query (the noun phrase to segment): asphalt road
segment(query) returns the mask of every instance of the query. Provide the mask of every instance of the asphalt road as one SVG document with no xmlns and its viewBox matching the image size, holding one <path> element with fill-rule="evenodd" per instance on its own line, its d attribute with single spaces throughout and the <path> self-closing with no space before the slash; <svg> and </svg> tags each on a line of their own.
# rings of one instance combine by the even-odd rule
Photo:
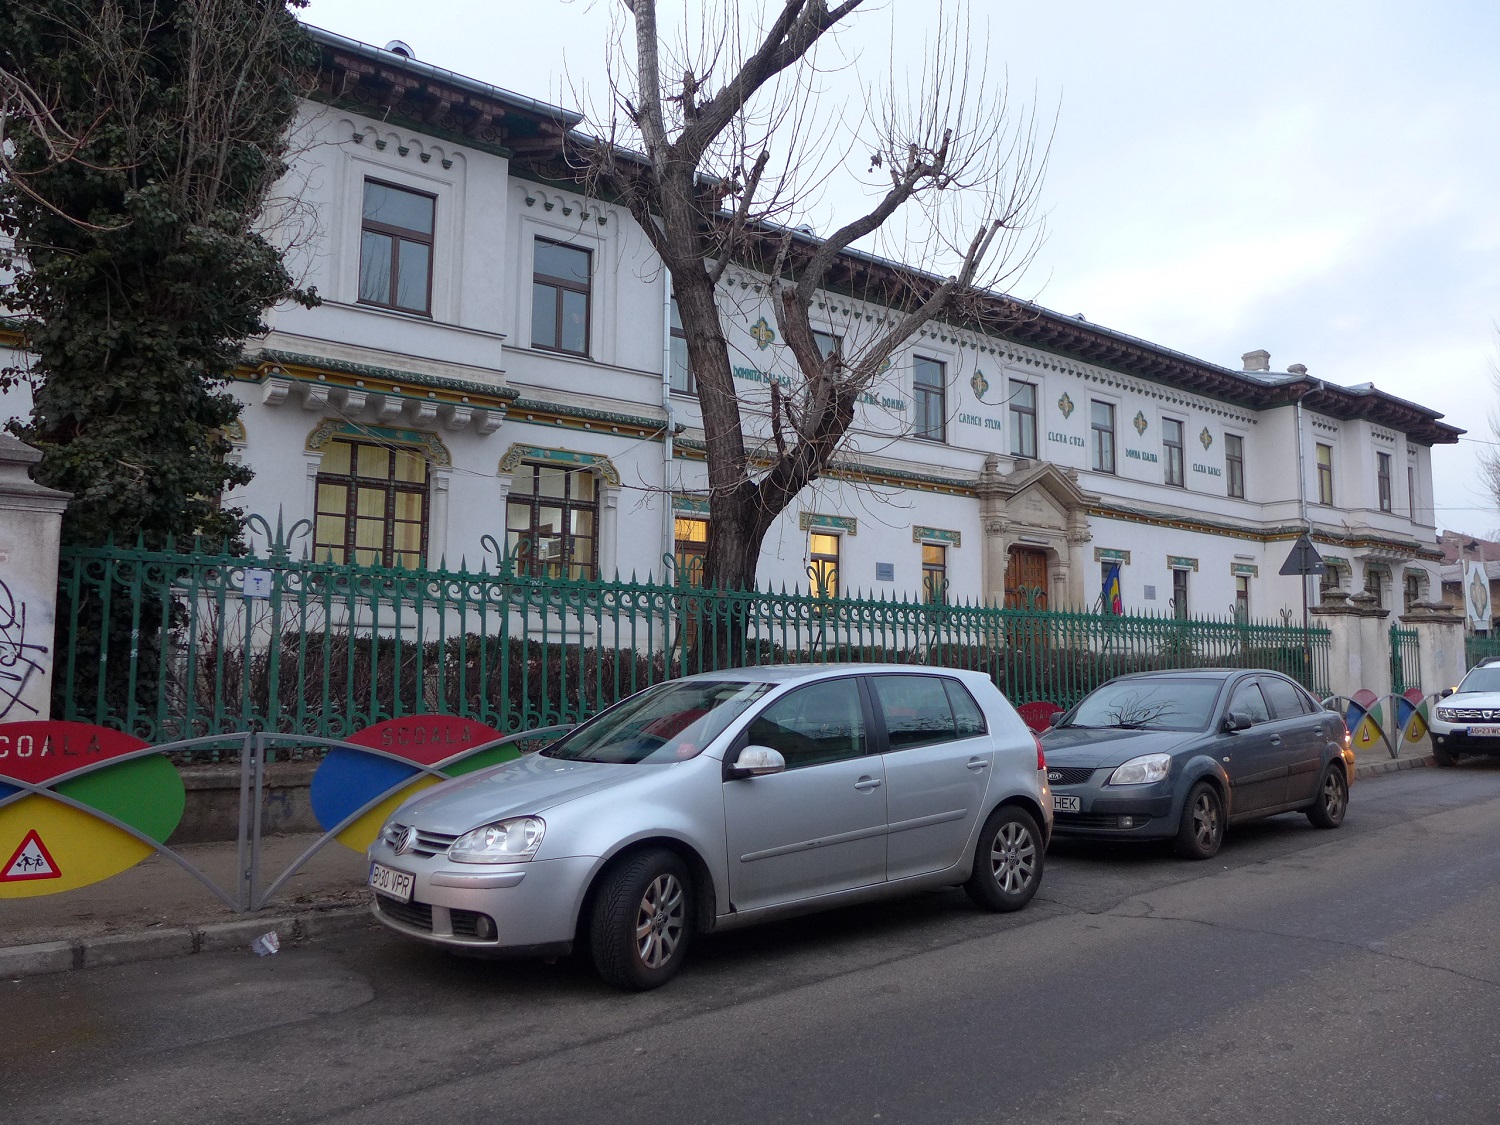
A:
<svg viewBox="0 0 1500 1125">
<path fill-rule="evenodd" d="M 1344 829 L 1324 834 L 1291 815 L 1233 831 L 1217 860 L 1191 865 L 1162 852 L 1054 845 L 1040 897 L 1021 915 L 989 916 L 950 892 L 701 940 L 681 978 L 654 994 L 621 995 L 598 983 L 584 963 L 502 964 L 456 960 L 371 930 L 258 958 L 233 952 L 0 983 L 0 1122 L 426 1122 L 459 1123 L 858 1122 L 1500 1122 L 1500 762 L 1404 772 L 1358 783 Z"/>
</svg>

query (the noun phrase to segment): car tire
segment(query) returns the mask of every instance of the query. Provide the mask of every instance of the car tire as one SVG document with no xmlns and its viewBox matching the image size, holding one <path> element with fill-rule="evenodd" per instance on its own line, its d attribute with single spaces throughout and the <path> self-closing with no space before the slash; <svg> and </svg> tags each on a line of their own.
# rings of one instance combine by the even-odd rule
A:
<svg viewBox="0 0 1500 1125">
<path fill-rule="evenodd" d="M 1456 753 L 1438 741 L 1434 740 L 1433 747 L 1433 757 L 1436 765 L 1442 767 L 1452 767 L 1458 764 L 1459 757 Z"/>
<path fill-rule="evenodd" d="M 589 946 L 597 972 L 608 983 L 631 992 L 659 988 L 680 970 L 693 934 L 693 895 L 688 868 L 678 856 L 664 849 L 650 849 L 629 854 L 604 873 L 593 901 L 589 929 Z"/>
<path fill-rule="evenodd" d="M 1219 850 L 1224 836 L 1225 818 L 1223 802 L 1216 788 L 1206 781 L 1200 781 L 1191 788 L 1184 803 L 1173 848 L 1180 857 L 1195 860 L 1205 860 L 1213 857 Z"/>
<path fill-rule="evenodd" d="M 1016 911 L 1025 906 L 1035 894 L 1041 882 L 1045 860 L 1045 845 L 1036 821 L 1024 808 L 1007 804 L 996 809 L 985 822 L 978 839 L 971 875 L 963 887 L 973 902 L 986 909 L 998 912 Z"/>
<path fill-rule="evenodd" d="M 1306 811 L 1306 815 L 1313 826 L 1320 829 L 1336 829 L 1342 824 L 1348 805 L 1348 783 L 1343 769 L 1338 763 L 1331 763 L 1324 771 L 1314 803 Z"/>
</svg>

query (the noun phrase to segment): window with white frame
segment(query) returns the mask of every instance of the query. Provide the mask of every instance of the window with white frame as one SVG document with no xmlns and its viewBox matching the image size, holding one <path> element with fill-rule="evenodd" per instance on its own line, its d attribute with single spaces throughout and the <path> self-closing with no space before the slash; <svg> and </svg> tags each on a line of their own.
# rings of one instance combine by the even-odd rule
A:
<svg viewBox="0 0 1500 1125">
<path fill-rule="evenodd" d="M 946 440 L 946 366 L 943 362 L 923 357 L 916 357 L 914 364 L 914 436 L 940 442 Z"/>
<path fill-rule="evenodd" d="M 591 251 L 539 237 L 535 239 L 531 343 L 533 347 L 579 355 L 588 355 L 591 293 Z"/>
<path fill-rule="evenodd" d="M 1181 420 L 1165 417 L 1162 421 L 1163 433 L 1164 478 L 1166 484 L 1179 487 L 1185 487 L 1184 466 L 1184 426 Z"/>
<path fill-rule="evenodd" d="M 359 303 L 423 314 L 429 314 L 433 257 L 435 197 L 375 180 L 365 180 L 363 194 L 359 283 Z"/>
<path fill-rule="evenodd" d="M 1037 400 L 1037 388 L 1035 384 L 1011 379 L 1009 383 L 1010 451 L 1012 456 L 1035 459 L 1038 455 Z"/>
</svg>

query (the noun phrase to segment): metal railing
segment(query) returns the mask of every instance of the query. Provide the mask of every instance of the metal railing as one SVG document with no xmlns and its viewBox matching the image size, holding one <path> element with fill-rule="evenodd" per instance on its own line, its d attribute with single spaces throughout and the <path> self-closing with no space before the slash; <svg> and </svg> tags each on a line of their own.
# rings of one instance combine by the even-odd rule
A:
<svg viewBox="0 0 1500 1125">
<path fill-rule="evenodd" d="M 203 550 L 65 549 L 61 557 L 53 715 L 124 730 L 155 743 L 249 731 L 336 739 L 385 719 L 435 712 L 471 717 L 505 733 L 575 722 L 652 683 L 687 673 L 742 665 L 851 661 L 919 663 L 985 671 L 1014 703 L 1043 699 L 1067 707 L 1113 675 L 1140 670 L 1211 666 L 1268 667 L 1288 673 L 1320 697 L 1328 694 L 1329 631 L 1227 618 L 1212 620 L 857 597 L 825 597 L 798 590 L 731 592 L 674 584 L 527 574 L 527 556 L 496 557 L 494 567 L 415 570 L 295 559 L 279 530 L 263 556 L 240 556 Z"/>
<path fill-rule="evenodd" d="M 1394 694 L 1400 695 L 1410 687 L 1421 687 L 1418 630 L 1404 628 L 1393 624 L 1389 630 L 1392 689 Z"/>
</svg>

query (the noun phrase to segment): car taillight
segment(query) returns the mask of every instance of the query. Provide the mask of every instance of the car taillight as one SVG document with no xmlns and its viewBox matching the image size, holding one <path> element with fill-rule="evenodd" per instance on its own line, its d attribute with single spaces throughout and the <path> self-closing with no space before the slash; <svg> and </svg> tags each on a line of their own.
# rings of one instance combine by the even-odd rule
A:
<svg viewBox="0 0 1500 1125">
<path fill-rule="evenodd" d="M 1044 772 L 1047 768 L 1042 744 L 1038 735 L 1032 733 L 1036 748 L 1036 769 Z"/>
</svg>

